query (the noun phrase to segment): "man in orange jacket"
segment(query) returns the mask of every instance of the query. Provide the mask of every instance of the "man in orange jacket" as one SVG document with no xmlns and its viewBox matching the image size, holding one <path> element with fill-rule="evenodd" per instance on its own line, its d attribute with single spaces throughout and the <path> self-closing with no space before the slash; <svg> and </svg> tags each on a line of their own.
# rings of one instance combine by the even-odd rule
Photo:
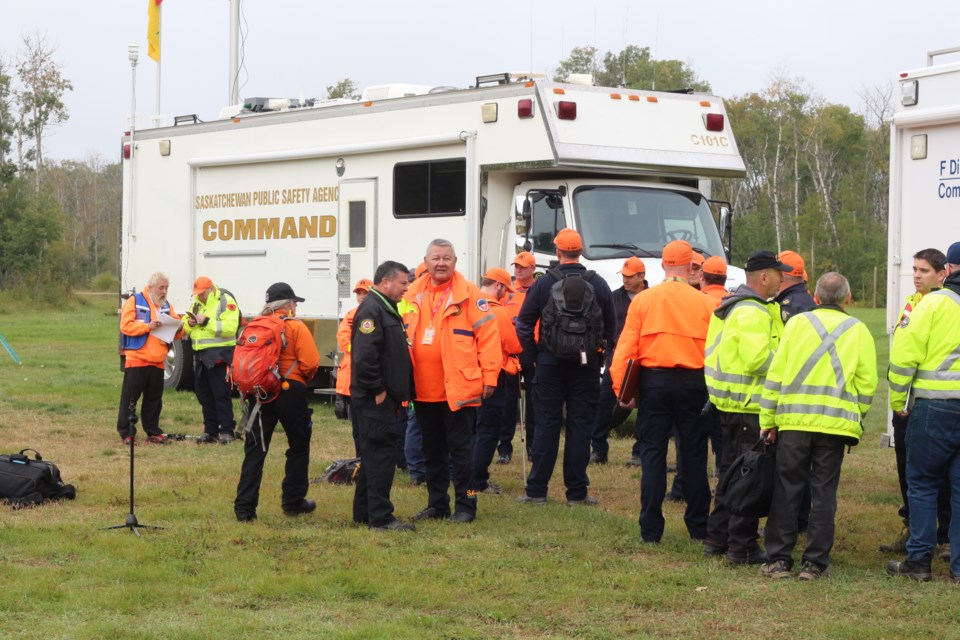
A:
<svg viewBox="0 0 960 640">
<path fill-rule="evenodd" d="M 412 518 L 416 520 L 450 518 L 453 522 L 466 523 L 476 518 L 476 493 L 470 490 L 472 475 L 472 437 L 477 407 L 495 392 L 502 363 L 499 330 L 489 304 L 476 287 L 456 271 L 457 258 L 452 242 L 437 238 L 428 245 L 424 259 L 428 276 L 419 279 L 410 287 L 406 298 L 411 306 L 404 319 L 412 346 L 417 418 L 422 431 L 428 493 L 428 506 Z M 448 490 L 452 480 L 455 494 L 455 508 L 452 517 Z"/>
<path fill-rule="evenodd" d="M 501 303 L 508 294 L 515 291 L 509 275 L 505 269 L 494 266 L 485 273 L 481 282 L 480 291 L 489 304 L 491 312 L 495 315 L 500 336 L 502 355 L 502 368 L 499 375 L 497 387 L 492 396 L 484 400 L 478 411 L 473 448 L 473 488 L 476 492 L 498 494 L 502 491 L 499 486 L 490 482 L 489 467 L 493 459 L 504 419 L 508 387 L 516 387 L 519 368 L 518 354 L 522 351 L 510 313 Z"/>
<path fill-rule="evenodd" d="M 337 394 L 341 396 L 346 406 L 350 408 L 350 417 L 352 425 L 352 432 L 356 454 L 359 458 L 359 441 L 358 424 L 351 406 L 350 394 L 351 374 L 351 339 L 353 320 L 359 306 L 368 294 L 373 283 L 368 279 L 357 280 L 353 290 L 358 306 L 348 310 L 339 324 L 336 336 L 338 348 L 343 354 L 338 365 L 335 389 Z"/>
<path fill-rule="evenodd" d="M 532 377 L 535 363 L 523 361 L 521 354 L 520 365 L 520 372 L 513 384 L 508 386 L 505 401 L 504 419 L 499 438 L 497 464 L 509 464 L 513 454 L 513 441 L 516 431 L 518 404 L 520 392 L 521 377 L 526 396 L 524 417 L 526 447 L 528 458 L 531 451 L 533 436 L 535 429 L 535 414 L 532 400 L 534 383 Z M 503 301 L 503 305 L 512 317 L 514 325 L 528 291 L 535 281 L 536 262 L 532 253 L 524 251 L 517 254 L 512 263 L 514 274 L 513 286 L 516 292 L 507 294 Z"/>
<path fill-rule="evenodd" d="M 164 444 L 167 440 L 159 427 L 164 381 L 164 369 L 169 346 L 151 333 L 162 325 L 158 315 L 165 314 L 174 319 L 180 319 L 167 300 L 169 280 L 164 274 L 158 272 L 150 276 L 148 283 L 141 292 L 129 297 L 123 304 L 120 323 L 121 347 L 124 357 L 124 374 L 117 425 L 117 431 L 125 444 L 132 445 L 136 442 L 130 427 L 131 414 L 135 415 L 136 404 L 142 395 L 141 418 L 147 443 Z"/>
<path fill-rule="evenodd" d="M 719 256 L 712 256 L 703 263 L 702 269 L 701 292 L 713 298 L 719 302 L 730 295 L 730 291 L 726 288 L 725 284 L 727 279 L 727 264 L 723 257 Z"/>
<path fill-rule="evenodd" d="M 637 295 L 630 305 L 611 365 L 611 374 L 615 392 L 619 394 L 629 359 L 642 367 L 640 379 L 640 423 L 641 491 L 640 534 L 643 542 L 658 544 L 664 532 L 662 505 L 666 491 L 666 455 L 669 441 L 675 426 L 682 458 L 685 464 L 684 493 L 687 503 L 684 519 L 691 538 L 701 541 L 705 536 L 711 498 L 706 469 L 707 433 L 701 422 L 701 411 L 708 398 L 703 374 L 705 341 L 711 314 L 716 306 L 715 301 L 688 285 L 694 251 L 688 243 L 679 239 L 666 245 L 661 252 L 665 281 Z M 621 406 L 632 408 L 636 402 L 632 399 Z"/>
</svg>

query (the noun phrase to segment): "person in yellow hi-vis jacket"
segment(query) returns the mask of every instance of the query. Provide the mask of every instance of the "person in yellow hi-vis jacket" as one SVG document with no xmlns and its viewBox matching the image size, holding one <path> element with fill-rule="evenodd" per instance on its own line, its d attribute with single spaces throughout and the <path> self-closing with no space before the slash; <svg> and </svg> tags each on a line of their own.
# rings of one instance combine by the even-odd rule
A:
<svg viewBox="0 0 960 640">
<path fill-rule="evenodd" d="M 960 241 L 950 246 L 946 254 L 946 278 L 941 289 L 927 294 L 895 332 L 890 354 L 890 365 L 888 373 L 890 406 L 893 411 L 909 418 L 906 436 L 909 515 L 909 538 L 906 544 L 907 558 L 904 562 L 892 561 L 886 566 L 887 573 L 924 581 L 931 580 L 931 561 L 937 542 L 937 496 L 943 479 L 949 479 L 952 492 L 951 503 L 955 514 L 960 511 L 960 333 L 957 329 L 960 324 Z M 951 552 L 950 573 L 953 581 L 960 581 L 960 527 L 954 517 L 949 532 Z M 908 394 L 916 398 L 912 410 L 907 406 Z"/>
<path fill-rule="evenodd" d="M 818 305 L 814 310 L 794 315 L 786 325 L 779 347 L 769 367 L 762 395 L 760 419 L 761 435 L 777 445 L 776 470 L 773 499 L 765 530 L 765 545 L 768 561 L 761 568 L 761 575 L 777 578 L 791 577 L 792 553 L 798 536 L 797 519 L 805 486 L 809 482 L 812 494 L 807 543 L 799 576 L 801 580 L 813 580 L 826 575 L 835 532 L 836 497 L 845 447 L 857 444 L 862 434 L 862 420 L 872 404 L 878 377 L 874 339 L 864 323 L 846 314 L 844 307 L 851 299 L 849 283 L 840 273 L 825 273 L 817 282 L 814 298 Z"/>
</svg>

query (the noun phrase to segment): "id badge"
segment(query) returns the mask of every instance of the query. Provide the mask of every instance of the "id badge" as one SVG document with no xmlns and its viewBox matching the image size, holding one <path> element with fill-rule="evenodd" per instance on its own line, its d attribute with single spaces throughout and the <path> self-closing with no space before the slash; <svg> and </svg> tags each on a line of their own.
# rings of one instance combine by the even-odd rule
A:
<svg viewBox="0 0 960 640">
<path fill-rule="evenodd" d="M 422 339 L 422 344 L 427 345 L 432 345 L 433 340 L 435 331 L 432 326 L 425 329 Z"/>
</svg>

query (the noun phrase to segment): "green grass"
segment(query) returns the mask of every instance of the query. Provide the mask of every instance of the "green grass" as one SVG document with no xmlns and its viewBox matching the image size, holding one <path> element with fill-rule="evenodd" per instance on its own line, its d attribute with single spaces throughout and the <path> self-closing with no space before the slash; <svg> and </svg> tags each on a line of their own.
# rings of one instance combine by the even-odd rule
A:
<svg viewBox="0 0 960 640">
<path fill-rule="evenodd" d="M 25 361 L 18 367 L 0 351 L 0 452 L 34 447 L 61 466 L 65 479 L 78 487 L 78 500 L 18 511 L 0 506 L 0 637 L 7 638 L 564 638 L 901 638 L 955 636 L 960 609 L 956 588 L 946 582 L 947 565 L 935 562 L 936 582 L 919 584 L 886 578 L 877 545 L 898 533 L 898 495 L 893 451 L 877 446 L 885 424 L 885 385 L 877 395 L 877 410 L 868 418 L 866 439 L 845 459 L 831 577 L 816 584 L 763 581 L 753 569 L 735 569 L 704 556 L 686 537 L 681 506 L 666 504 L 667 532 L 659 548 L 638 544 L 639 472 L 620 465 L 629 455 L 629 440 L 612 441 L 611 464 L 590 470 L 592 492 L 602 500 L 597 509 L 563 507 L 558 467 L 546 508 L 527 508 L 512 501 L 522 490 L 520 461 L 492 467 L 493 479 L 506 488 L 503 496 L 481 496 L 478 521 L 466 527 L 431 521 L 409 535 L 379 534 L 351 524 L 352 487 L 312 484 L 310 494 L 320 505 L 314 515 L 293 519 L 282 516 L 279 499 L 285 441 L 279 434 L 270 453 L 261 494 L 260 520 L 252 524 L 235 523 L 231 506 L 243 452 L 239 445 L 198 447 L 189 442 L 137 449 L 137 515 L 143 523 L 166 526 L 139 539 L 128 532 L 101 529 L 124 521 L 127 511 L 127 458 L 114 429 L 121 379 L 116 356 L 116 317 L 111 299 L 91 299 L 72 312 L 0 312 L 0 331 Z M 348 423 L 335 420 L 329 406 L 317 403 L 310 475 L 317 476 L 331 459 L 348 456 L 352 447 Z M 200 433 L 199 407 L 191 394 L 167 392 L 161 425 L 169 432 Z M 399 475 L 393 494 L 399 517 L 407 517 L 425 506 L 425 489 L 408 486 Z M 888 344 L 881 310 L 855 310 L 873 329 L 884 369 Z"/>
</svg>

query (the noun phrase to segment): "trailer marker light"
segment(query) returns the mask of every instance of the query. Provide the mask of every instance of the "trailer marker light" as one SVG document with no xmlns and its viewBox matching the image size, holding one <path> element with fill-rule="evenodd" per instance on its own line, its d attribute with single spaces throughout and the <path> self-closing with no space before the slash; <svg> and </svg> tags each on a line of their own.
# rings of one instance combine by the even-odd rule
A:
<svg viewBox="0 0 960 640">
<path fill-rule="evenodd" d="M 711 102 L 709 101 L 700 101 L 700 106 L 705 107 L 709 107 L 711 106 Z"/>
<path fill-rule="evenodd" d="M 611 99 L 619 100 L 623 99 L 622 98 L 621 94 L 617 93 L 611 93 L 610 96 Z"/>
<path fill-rule="evenodd" d="M 233 123 L 240 123 L 241 119 L 238 117 L 233 117 L 232 120 Z"/>
<path fill-rule="evenodd" d="M 577 116 L 577 103 L 572 101 L 559 101 L 555 103 L 558 118 L 565 120 L 575 120 Z"/>
<path fill-rule="evenodd" d="M 628 98 L 631 101 L 638 101 L 640 100 L 640 96 L 638 95 L 629 95 Z"/>
<path fill-rule="evenodd" d="M 528 81 L 524 83 L 524 87 L 529 88 L 534 86 L 536 84 L 532 81 Z"/>
<path fill-rule="evenodd" d="M 498 119 L 498 103 L 495 102 L 491 103 L 486 103 L 481 106 L 482 121 L 485 123 L 495 123 Z"/>
<path fill-rule="evenodd" d="M 901 83 L 901 104 L 904 106 L 913 106 L 917 104 L 918 100 L 918 81 L 916 79 L 907 81 Z"/>
<path fill-rule="evenodd" d="M 658 98 L 654 96 L 647 96 L 646 101 L 650 103 L 658 103 Z"/>
<path fill-rule="evenodd" d="M 563 95 L 565 94 L 565 89 L 561 88 L 554 88 L 553 90 L 554 94 Z"/>
<path fill-rule="evenodd" d="M 724 130 L 725 119 L 723 114 L 718 114 L 713 113 L 709 114 L 704 114 L 703 117 L 706 130 L 711 131 L 719 132 Z"/>
<path fill-rule="evenodd" d="M 159 140 L 159 151 L 161 156 L 169 156 L 171 152 L 171 140 Z"/>
<path fill-rule="evenodd" d="M 518 114 L 518 118 L 522 119 L 531 118 L 533 117 L 533 103 L 532 99 L 520 99 L 517 104 Z"/>
<path fill-rule="evenodd" d="M 910 147 L 911 159 L 916 160 L 922 160 L 927 158 L 927 134 L 920 134 L 911 136 L 911 143 Z"/>
<path fill-rule="evenodd" d="M 128 160 L 131 158 L 131 143 L 124 143 L 122 153 L 123 159 Z"/>
<path fill-rule="evenodd" d="M 364 108 L 365 107 L 369 107 L 372 106 L 372 101 L 367 101 L 363 103 Z"/>
</svg>

